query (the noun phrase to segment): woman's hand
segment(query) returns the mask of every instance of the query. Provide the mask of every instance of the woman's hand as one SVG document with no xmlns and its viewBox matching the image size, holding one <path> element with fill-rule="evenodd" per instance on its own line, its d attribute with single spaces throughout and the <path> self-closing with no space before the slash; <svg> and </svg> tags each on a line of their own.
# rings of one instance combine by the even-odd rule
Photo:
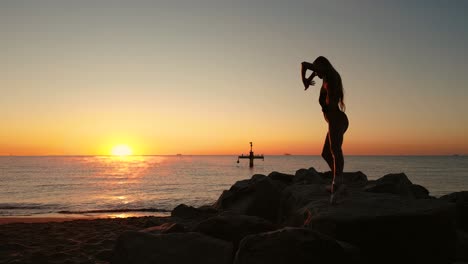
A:
<svg viewBox="0 0 468 264">
<path fill-rule="evenodd" d="M 310 85 L 314 86 L 315 85 L 315 81 L 313 81 L 313 79 L 316 75 L 317 74 L 313 71 L 309 78 L 306 78 L 306 74 L 307 70 L 311 70 L 312 64 L 307 62 L 302 62 L 301 65 L 301 76 L 303 84 L 306 90 L 308 89 Z"/>
<path fill-rule="evenodd" d="M 311 84 L 312 87 L 313 86 L 315 85 L 315 81 L 313 79 L 316 75 L 314 71 L 310 76 L 309 78 L 305 79 L 305 90 L 307 90 Z M 303 81 L 304 83 L 304 80 Z"/>
<path fill-rule="evenodd" d="M 316 82 L 313 80 L 315 76 L 316 76 L 318 75 L 314 72 L 308 77 L 310 78 L 305 78 L 305 76 L 302 80 L 306 91 L 308 89 L 310 85 L 313 86 L 314 86 Z"/>
<path fill-rule="evenodd" d="M 313 80 L 313 76 L 311 75 L 312 76 L 308 79 L 309 85 L 314 86 L 316 82 Z"/>
<path fill-rule="evenodd" d="M 308 62 L 302 62 L 301 65 L 301 76 L 303 84 L 305 88 L 305 90 L 307 90 L 310 84 L 310 81 L 305 77 L 307 76 L 305 76 L 308 69 L 306 63 Z"/>
</svg>

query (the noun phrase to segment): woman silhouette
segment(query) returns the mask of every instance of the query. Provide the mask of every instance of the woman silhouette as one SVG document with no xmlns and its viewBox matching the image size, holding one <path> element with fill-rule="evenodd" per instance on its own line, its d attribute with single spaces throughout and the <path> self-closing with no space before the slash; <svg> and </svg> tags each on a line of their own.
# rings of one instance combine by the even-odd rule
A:
<svg viewBox="0 0 468 264">
<path fill-rule="evenodd" d="M 342 81 L 339 73 L 334 68 L 327 58 L 320 56 L 312 63 L 302 62 L 301 73 L 302 81 L 306 91 L 310 85 L 315 85 L 314 77 L 317 76 L 323 80 L 322 86 L 320 92 L 319 102 L 322 108 L 322 111 L 328 124 L 328 131 L 323 148 L 322 155 L 332 171 L 333 177 L 331 188 L 331 196 L 330 201 L 332 204 L 336 203 L 336 198 L 344 189 L 343 181 L 342 177 L 344 165 L 344 159 L 342 149 L 343 137 L 348 127 L 348 119 L 345 113 L 345 107 Z M 311 70 L 312 74 L 306 79 L 306 70 Z"/>
</svg>

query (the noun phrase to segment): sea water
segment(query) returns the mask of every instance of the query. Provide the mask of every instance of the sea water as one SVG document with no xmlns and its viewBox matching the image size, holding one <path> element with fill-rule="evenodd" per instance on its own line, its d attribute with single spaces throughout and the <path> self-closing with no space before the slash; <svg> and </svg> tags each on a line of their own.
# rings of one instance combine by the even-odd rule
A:
<svg viewBox="0 0 468 264">
<path fill-rule="evenodd" d="M 129 156 L 125 157 L 103 156 L 62 156 L 28 157 L 4 156 L 0 158 L 0 217 L 11 216 L 68 216 L 72 215 L 121 217 L 151 215 L 166 215 L 176 206 L 182 203 L 193 206 L 197 206 L 214 203 L 221 193 L 237 181 L 250 178 L 254 174 L 268 174 L 273 171 L 294 174 L 297 169 L 313 167 L 320 171 L 329 171 L 326 163 L 318 156 L 265 156 L 265 160 L 255 160 L 255 168 L 249 168 L 247 159 L 237 163 L 237 156 L 179 156 Z M 404 172 L 412 182 L 426 187 L 434 197 L 468 189 L 468 156 L 346 156 L 345 171 L 361 171 L 371 179 L 376 179 L 390 173 Z"/>
</svg>

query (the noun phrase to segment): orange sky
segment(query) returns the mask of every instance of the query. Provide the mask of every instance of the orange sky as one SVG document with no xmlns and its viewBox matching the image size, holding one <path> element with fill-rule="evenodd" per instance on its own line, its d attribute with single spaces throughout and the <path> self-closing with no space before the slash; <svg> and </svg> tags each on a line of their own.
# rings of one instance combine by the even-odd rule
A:
<svg viewBox="0 0 468 264">
<path fill-rule="evenodd" d="M 350 126 L 345 136 L 344 153 L 348 155 L 437 155 L 468 154 L 468 118 L 465 107 L 468 96 L 467 54 L 468 38 L 465 3 L 429 3 L 416 1 L 412 4 L 380 3 L 354 4 L 350 1 L 339 5 L 326 1 L 313 4 L 308 1 L 297 0 L 277 4 L 261 5 L 257 3 L 199 3 L 172 1 L 163 4 L 137 1 L 112 5 L 101 3 L 58 3 L 52 7 L 38 1 L 0 3 L 0 33 L 3 41 L 0 45 L 0 155 L 109 155 L 114 145 L 126 144 L 132 148 L 134 154 L 237 154 L 249 152 L 249 142 L 253 140 L 255 153 L 272 154 L 320 154 L 327 129 L 318 101 L 320 82 L 305 93 L 299 75 L 300 63 L 322 55 L 328 57 L 342 76 Z"/>
</svg>

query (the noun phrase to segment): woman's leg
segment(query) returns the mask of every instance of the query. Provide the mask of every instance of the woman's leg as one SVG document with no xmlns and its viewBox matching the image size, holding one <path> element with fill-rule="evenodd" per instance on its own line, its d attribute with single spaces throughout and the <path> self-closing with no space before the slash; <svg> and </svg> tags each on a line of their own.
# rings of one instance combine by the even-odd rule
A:
<svg viewBox="0 0 468 264">
<path fill-rule="evenodd" d="M 343 183 L 343 179 L 344 159 L 343 153 L 342 151 L 343 137 L 348 127 L 348 120 L 344 112 L 341 117 L 329 122 L 329 138 L 331 151 L 333 159 L 333 175 L 332 190 L 332 194 L 337 191 L 337 187 Z M 334 203 L 334 198 L 332 195 L 332 203 Z"/>
<path fill-rule="evenodd" d="M 344 165 L 344 159 L 342 149 L 343 137 L 343 133 L 338 129 L 330 129 L 329 138 L 333 160 L 333 183 L 336 184 L 341 184 Z"/>
<path fill-rule="evenodd" d="M 323 148 L 322 153 L 321 155 L 326 162 L 330 168 L 331 171 L 333 176 L 334 166 L 334 161 L 333 156 L 331 150 L 330 144 L 329 133 L 327 133 L 324 144 Z"/>
</svg>

